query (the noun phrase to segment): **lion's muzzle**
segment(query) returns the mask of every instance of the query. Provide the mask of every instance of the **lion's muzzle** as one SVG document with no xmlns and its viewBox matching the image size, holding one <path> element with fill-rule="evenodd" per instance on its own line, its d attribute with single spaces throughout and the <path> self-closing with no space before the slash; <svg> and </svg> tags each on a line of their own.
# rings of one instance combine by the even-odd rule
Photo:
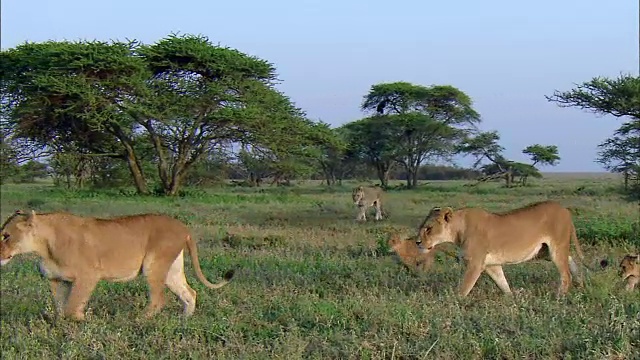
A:
<svg viewBox="0 0 640 360">
<path fill-rule="evenodd" d="M 0 260 L 0 266 L 4 266 L 11 260 L 13 256 L 11 255 L 10 255 L 5 258 Z"/>
</svg>

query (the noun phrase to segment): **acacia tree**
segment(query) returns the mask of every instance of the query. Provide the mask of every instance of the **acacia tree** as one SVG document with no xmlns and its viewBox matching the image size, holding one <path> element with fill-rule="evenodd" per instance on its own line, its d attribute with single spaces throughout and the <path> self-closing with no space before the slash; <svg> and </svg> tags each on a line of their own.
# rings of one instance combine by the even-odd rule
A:
<svg viewBox="0 0 640 360">
<path fill-rule="evenodd" d="M 189 35 L 181 36 L 171 35 L 154 44 L 146 45 L 135 42 L 66 42 L 28 43 L 2 53 L 0 84 L 8 93 L 3 95 L 3 103 L 22 137 L 36 140 L 43 144 L 71 145 L 83 153 L 110 155 L 126 160 L 139 193 L 149 193 L 140 158 L 135 142 L 149 140 L 155 152 L 150 160 L 155 161 L 163 193 L 175 195 L 190 168 L 208 153 L 231 141 L 257 142 L 261 145 L 277 143 L 272 139 L 285 136 L 285 124 L 305 129 L 309 123 L 289 99 L 274 89 L 275 69 L 267 62 L 232 49 L 215 46 L 205 37 Z"/>
<path fill-rule="evenodd" d="M 473 109 L 471 99 L 463 92 L 453 86 L 441 85 L 428 87 L 404 82 L 374 84 L 364 99 L 361 107 L 363 111 L 376 113 L 372 116 L 378 119 L 367 122 L 372 126 L 385 126 L 387 137 L 376 141 L 387 142 L 386 146 L 378 146 L 388 150 L 388 157 L 402 166 L 407 174 L 407 188 L 416 187 L 419 167 L 426 161 L 445 158 L 454 153 L 455 146 L 465 135 L 475 130 L 475 125 L 480 122 L 480 115 Z"/>
<path fill-rule="evenodd" d="M 555 145 L 550 145 L 546 146 L 538 144 L 534 144 L 526 147 L 522 152 L 524 154 L 529 155 L 532 161 L 532 166 L 540 165 L 555 166 L 559 162 L 560 158 L 558 154 L 558 147 Z"/>
<path fill-rule="evenodd" d="M 274 139 L 285 134 L 285 127 L 297 128 L 307 132 L 309 124 L 300 110 L 294 107 L 288 98 L 273 88 L 275 77 L 275 69 L 269 62 L 243 54 L 236 50 L 213 46 L 206 37 L 173 35 L 155 44 L 143 47 L 138 51 L 146 61 L 152 74 L 149 84 L 149 94 L 131 105 L 130 111 L 136 122 L 142 126 L 150 136 L 158 157 L 158 171 L 165 192 L 170 195 L 175 194 L 190 167 L 209 152 L 230 141 L 241 141 L 258 145 L 276 146 Z M 298 138 L 288 138 L 294 146 L 299 145 Z"/>
<path fill-rule="evenodd" d="M 489 160 L 490 163 L 481 167 L 485 176 L 479 180 L 484 181 L 500 177 L 504 177 L 506 186 L 510 187 L 513 181 L 513 175 L 512 162 L 506 159 L 502 154 L 505 149 L 499 143 L 500 136 L 497 131 L 479 132 L 476 136 L 466 138 L 458 149 L 459 152 L 468 154 L 476 158 L 473 167 L 478 169 L 484 160 Z"/>
<path fill-rule="evenodd" d="M 387 118 L 374 116 L 345 124 L 344 127 L 350 150 L 354 158 L 363 159 L 375 170 L 382 187 L 388 187 L 389 175 L 395 162 L 395 156 L 394 152 L 396 144 L 392 140 L 394 130 L 390 125 Z"/>
<path fill-rule="evenodd" d="M 630 180 L 635 179 L 637 183 L 640 179 L 640 121 L 633 121 L 623 124 L 622 127 L 615 131 L 613 137 L 606 140 L 598 146 L 599 150 L 598 155 L 597 162 L 603 164 L 606 169 L 612 172 L 623 174 L 624 182 L 624 188 L 628 189 Z"/>
<path fill-rule="evenodd" d="M 476 160 L 473 166 L 475 168 L 479 167 L 484 159 L 489 160 L 490 164 L 486 164 L 481 167 L 485 176 L 479 179 L 480 182 L 498 178 L 504 178 L 506 187 L 512 187 L 514 182 L 514 177 L 519 177 L 521 185 L 525 185 L 529 176 L 538 178 L 543 177 L 535 165 L 555 165 L 560 159 L 556 145 L 545 146 L 537 144 L 528 146 L 521 152 L 532 157 L 532 164 L 527 164 L 513 161 L 506 159 L 503 155 L 504 148 L 499 143 L 500 136 L 496 131 L 480 132 L 476 137 L 468 137 L 458 148 L 459 151 L 474 156 Z"/>
<path fill-rule="evenodd" d="M 146 76 L 144 63 L 141 58 L 130 56 L 136 45 L 132 42 L 124 43 L 120 42 L 108 43 L 95 41 L 63 42 L 48 41 L 43 43 L 26 43 L 0 53 L 0 83 L 3 90 L 3 111 L 15 129 L 15 136 L 37 142 L 41 147 L 49 147 L 58 152 L 74 148 L 83 153 L 113 155 L 126 160 L 138 191 L 143 194 L 148 192 L 140 160 L 135 152 L 133 138 L 135 131 L 132 121 L 121 109 L 121 104 L 136 94 Z M 113 146 L 121 150 L 119 154 L 113 154 Z"/>
<path fill-rule="evenodd" d="M 560 157 L 558 154 L 558 147 L 555 145 L 548 145 L 548 146 L 537 144 L 528 146 L 522 150 L 522 153 L 530 156 L 532 163 L 523 165 L 530 165 L 526 167 L 520 166 L 522 174 L 521 179 L 522 185 L 526 185 L 529 176 L 540 177 L 542 176 L 536 166 L 555 166 L 560 161 Z"/>
<path fill-rule="evenodd" d="M 611 172 L 622 172 L 625 176 L 625 187 L 628 186 L 629 176 L 638 176 L 638 163 L 640 163 L 640 138 L 638 138 L 638 130 L 640 122 L 640 78 L 629 74 L 622 74 L 616 78 L 595 77 L 571 90 L 567 91 L 554 91 L 553 95 L 546 97 L 548 101 L 557 103 L 560 107 L 575 107 L 599 114 L 606 114 L 621 118 L 632 118 L 626 122 L 615 132 L 613 137 L 599 145 L 601 150 L 596 161 L 604 165 Z"/>
<path fill-rule="evenodd" d="M 553 95 L 549 96 L 545 96 L 548 101 L 554 102 L 561 107 L 575 107 L 600 114 L 608 114 L 617 117 L 631 117 L 635 119 L 640 119 L 640 82 L 640 78 L 630 75 L 623 74 L 617 78 L 613 79 L 602 77 L 595 77 L 591 80 L 581 84 L 569 91 L 554 91 Z"/>
</svg>

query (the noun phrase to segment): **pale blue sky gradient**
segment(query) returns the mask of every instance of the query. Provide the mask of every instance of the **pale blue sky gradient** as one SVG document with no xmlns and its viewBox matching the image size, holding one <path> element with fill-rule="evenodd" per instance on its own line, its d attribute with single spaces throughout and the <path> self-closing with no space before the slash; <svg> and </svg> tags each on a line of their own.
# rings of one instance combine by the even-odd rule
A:
<svg viewBox="0 0 640 360">
<path fill-rule="evenodd" d="M 607 138 L 622 122 L 622 118 L 600 117 L 578 109 L 560 108 L 544 99 L 556 89 L 566 90 L 595 76 L 615 77 L 622 73 L 638 74 L 638 1 L 569 0 L 541 1 L 490 0 L 412 1 L 346 0 L 216 1 L 117 0 L 105 1 L 71 0 L 2 0 L 1 5 L 1 47 L 6 49 L 27 41 L 94 39 L 137 39 L 149 44 L 173 32 L 202 34 L 219 43 L 262 58 L 274 63 L 283 82 L 279 87 L 313 118 L 337 125 L 363 117 L 359 109 L 362 99 L 372 85 L 381 82 L 404 81 L 425 85 L 450 84 L 470 94 L 483 119 L 482 130 L 499 130 L 507 157 L 520 161 L 527 160 L 520 150 L 534 143 L 558 145 L 562 159 L 559 166 L 542 171 L 600 171 L 601 167 L 594 162 L 598 144 Z"/>
</svg>

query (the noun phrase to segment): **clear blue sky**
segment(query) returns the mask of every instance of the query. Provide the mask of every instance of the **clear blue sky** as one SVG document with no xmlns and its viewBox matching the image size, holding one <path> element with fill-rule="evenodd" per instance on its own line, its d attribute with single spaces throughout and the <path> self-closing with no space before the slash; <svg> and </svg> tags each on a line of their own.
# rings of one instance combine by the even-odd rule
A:
<svg viewBox="0 0 640 360">
<path fill-rule="evenodd" d="M 526 160 L 521 151 L 525 146 L 535 143 L 559 145 L 561 165 L 542 171 L 598 171 L 602 168 L 594 162 L 598 144 L 604 140 L 623 122 L 620 118 L 602 117 L 577 109 L 560 108 L 544 99 L 556 89 L 566 90 L 595 76 L 616 77 L 622 72 L 638 74 L 638 1 L 558 0 L 519 1 L 511 0 L 392 1 L 364 0 L 199 1 L 133 0 L 90 1 L 2 0 L 1 43 L 3 50 L 27 41 L 94 39 L 137 39 L 149 44 L 173 32 L 207 35 L 213 41 L 265 59 L 275 64 L 283 84 L 278 86 L 313 118 L 337 125 L 363 117 L 358 107 L 371 85 L 381 82 L 406 81 L 424 85 L 451 84 L 470 94 L 483 118 L 482 130 L 499 130 L 508 158 Z"/>
</svg>

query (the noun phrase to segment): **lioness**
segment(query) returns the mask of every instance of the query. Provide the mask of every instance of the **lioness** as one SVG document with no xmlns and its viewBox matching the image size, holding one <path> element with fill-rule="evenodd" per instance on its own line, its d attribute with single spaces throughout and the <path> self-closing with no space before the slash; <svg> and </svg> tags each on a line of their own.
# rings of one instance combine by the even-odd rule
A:
<svg viewBox="0 0 640 360">
<path fill-rule="evenodd" d="M 631 292 L 640 281 L 640 254 L 636 255 L 632 255 L 628 254 L 622 260 L 620 264 L 619 274 L 623 280 L 626 280 L 627 284 L 625 288 Z"/>
<path fill-rule="evenodd" d="M 352 197 L 354 204 L 358 207 L 359 211 L 356 220 L 359 221 L 366 221 L 366 212 L 369 207 L 375 207 L 376 211 L 375 220 L 382 220 L 382 200 L 383 188 L 376 186 L 356 186 L 352 192 Z"/>
<path fill-rule="evenodd" d="M 149 287 L 150 301 L 144 314 L 148 319 L 163 308 L 165 302 L 164 291 L 165 285 L 183 301 L 185 317 L 192 315 L 195 309 L 196 293 L 186 282 L 183 265 L 183 250 L 189 249 L 197 278 L 209 288 L 220 288 L 229 282 L 233 276 L 233 270 L 228 271 L 220 283 L 214 284 L 208 282 L 202 273 L 199 263 L 196 244 L 193 240 L 187 227 L 181 221 L 165 215 L 145 214 L 106 219 L 77 216 L 69 213 L 25 214 L 18 211 L 9 218 L 2 227 L 2 241 L 0 245 L 0 265 L 5 266 L 16 254 L 35 253 L 41 258 L 40 273 L 48 279 L 58 312 L 63 316 L 80 321 L 85 320 L 84 309 L 98 281 L 124 282 L 134 279 L 141 273 L 145 274 Z"/>
<path fill-rule="evenodd" d="M 434 207 L 419 228 L 417 245 L 431 252 L 436 244 L 452 242 L 461 247 L 466 265 L 464 277 L 459 289 L 459 294 L 464 297 L 471 291 L 482 272 L 486 272 L 505 294 L 512 294 L 503 272 L 502 265 L 520 263 L 536 258 L 551 259 L 559 270 L 561 280 L 558 290 L 559 294 L 565 294 L 568 290 L 573 274 L 581 286 L 582 280 L 576 264 L 570 255 L 570 241 L 573 240 L 578 254 L 582 260 L 583 254 L 576 235 L 570 212 L 558 203 L 553 201 L 543 201 L 500 214 L 492 213 L 479 208 L 465 208 L 454 211 L 450 208 Z"/>
</svg>

